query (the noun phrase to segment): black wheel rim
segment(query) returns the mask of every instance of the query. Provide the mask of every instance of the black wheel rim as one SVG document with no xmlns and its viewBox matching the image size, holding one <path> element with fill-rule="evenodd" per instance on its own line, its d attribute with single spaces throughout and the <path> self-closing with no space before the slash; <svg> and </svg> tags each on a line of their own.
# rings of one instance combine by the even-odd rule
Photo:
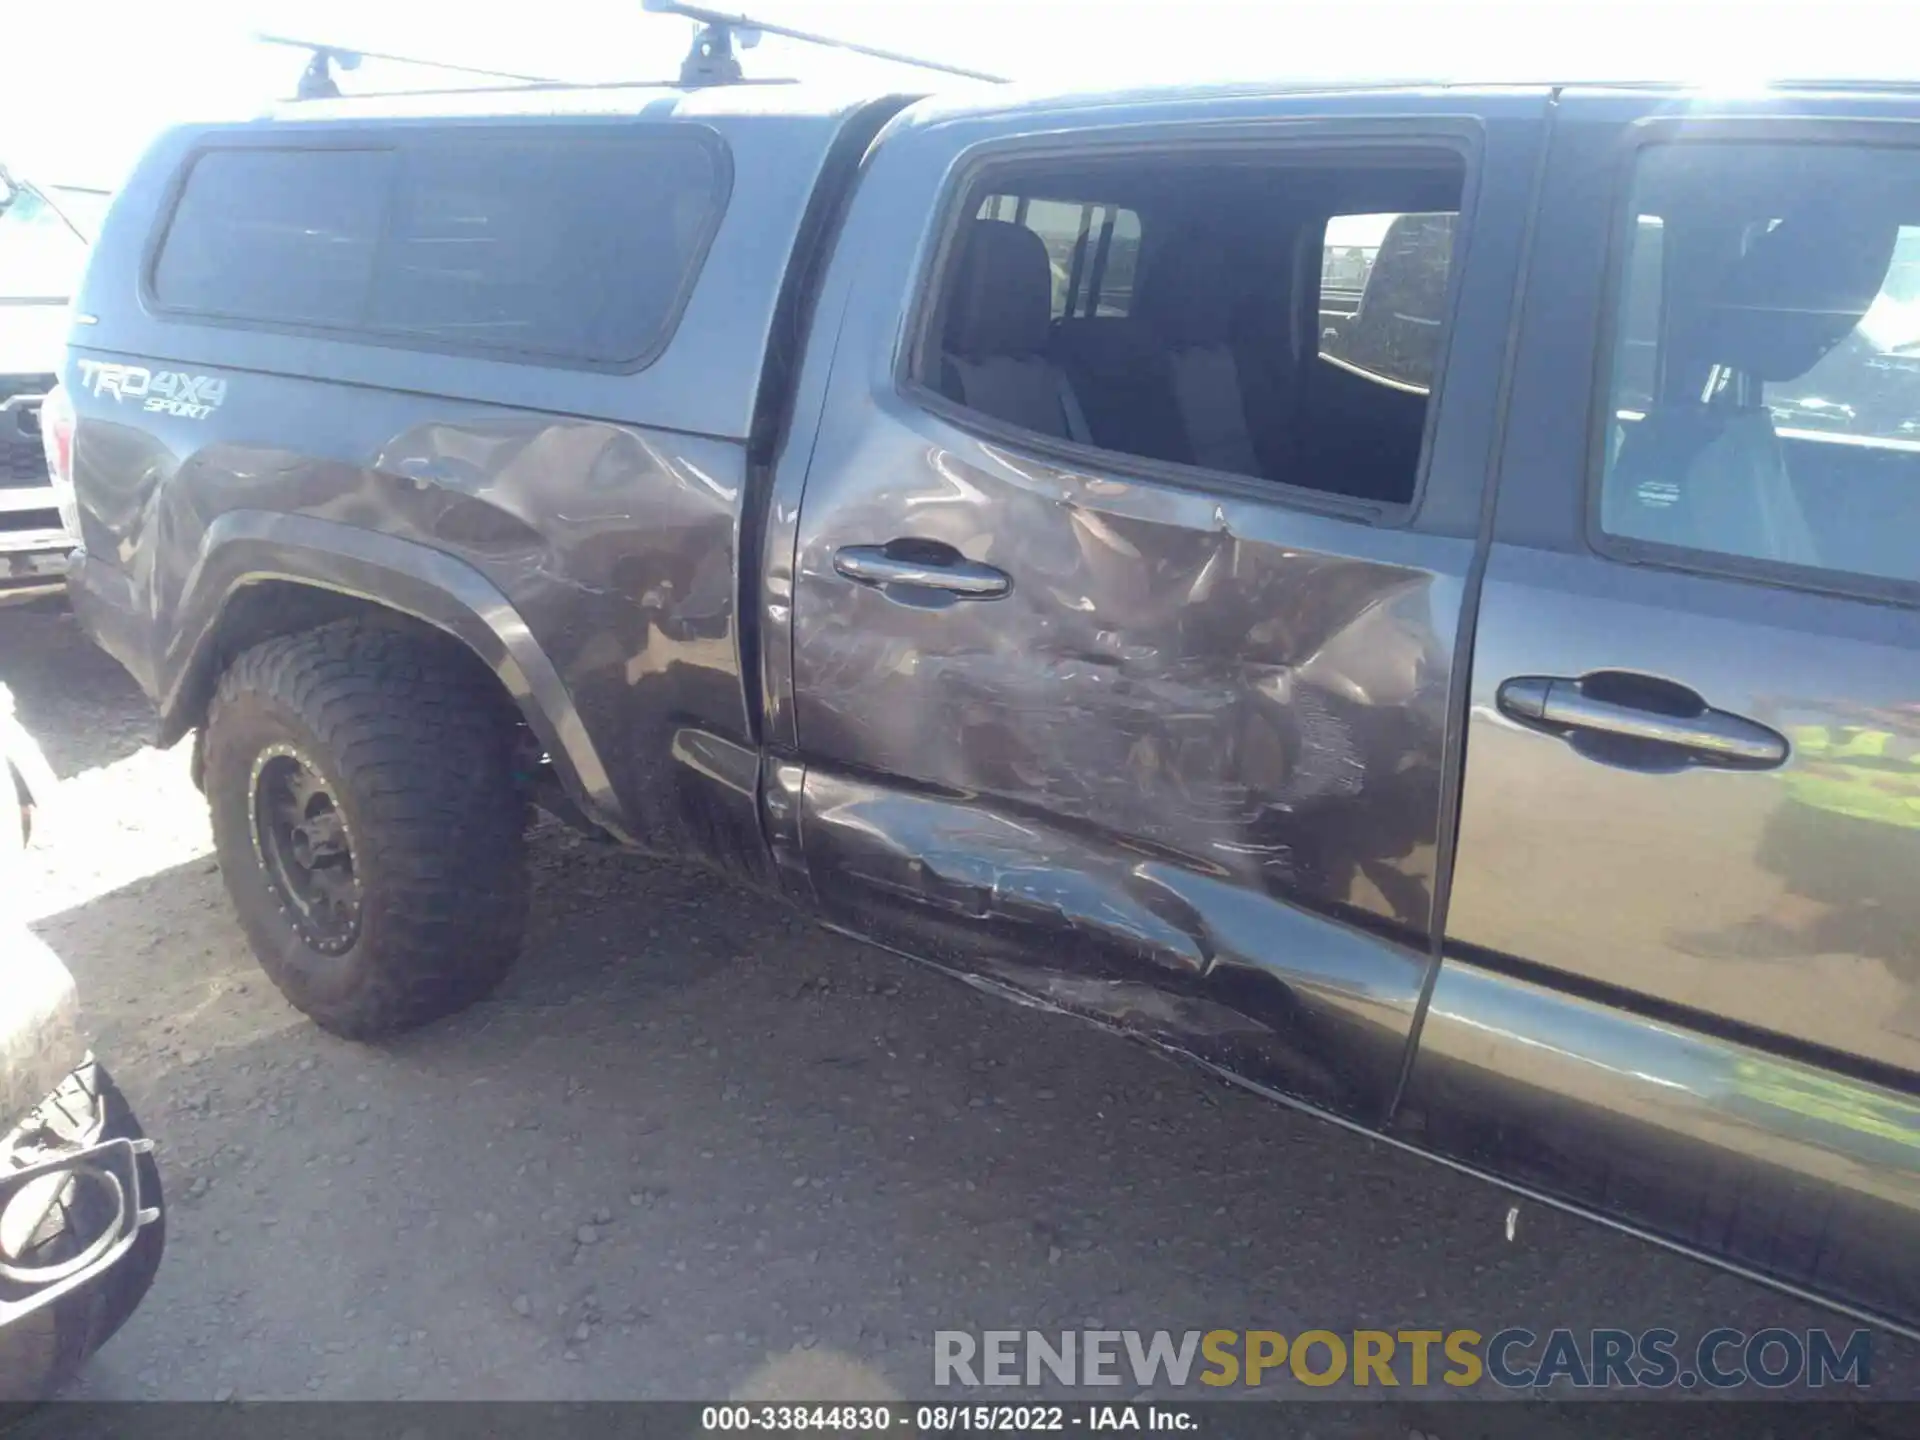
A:
<svg viewBox="0 0 1920 1440">
<path fill-rule="evenodd" d="M 340 954 L 351 948 L 358 936 L 362 901 L 351 831 L 337 798 L 317 767 L 292 746 L 275 745 L 262 752 L 253 766 L 250 803 L 255 849 L 264 873 L 284 916 L 307 946 L 326 954 Z"/>
</svg>

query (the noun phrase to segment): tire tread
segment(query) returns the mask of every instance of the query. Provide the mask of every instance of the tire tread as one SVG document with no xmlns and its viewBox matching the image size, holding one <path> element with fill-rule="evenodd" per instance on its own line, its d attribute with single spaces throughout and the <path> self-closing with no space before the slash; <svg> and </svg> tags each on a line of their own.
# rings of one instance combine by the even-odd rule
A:
<svg viewBox="0 0 1920 1440">
<path fill-rule="evenodd" d="M 489 994 L 517 958 L 525 920 L 524 803 L 511 772 L 511 721 L 491 678 L 429 635 L 352 620 L 269 640 L 243 652 L 220 678 L 208 719 L 209 755 L 218 751 L 227 715 L 252 704 L 283 712 L 317 740 L 317 756 L 344 791 L 352 825 L 356 867 L 363 888 L 364 946 L 373 938 L 378 953 L 366 956 L 348 999 L 319 1008 L 277 972 L 270 951 L 255 937 L 256 952 L 283 994 L 329 1031 L 362 1039 L 412 1028 L 458 1010 Z M 222 865 L 232 875 L 238 858 L 249 859 L 251 839 L 222 833 L 216 823 Z M 235 845 L 248 845 L 247 857 L 228 853 Z"/>
</svg>

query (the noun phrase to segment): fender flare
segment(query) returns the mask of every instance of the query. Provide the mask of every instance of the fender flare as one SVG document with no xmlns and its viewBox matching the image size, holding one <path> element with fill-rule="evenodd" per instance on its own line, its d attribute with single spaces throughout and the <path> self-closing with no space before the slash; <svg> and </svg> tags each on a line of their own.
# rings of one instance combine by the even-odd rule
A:
<svg viewBox="0 0 1920 1440">
<path fill-rule="evenodd" d="M 240 510 L 225 512 L 210 524 L 182 588 L 169 644 L 154 659 L 162 744 L 174 742 L 199 721 L 194 707 L 198 688 L 215 659 L 222 620 L 234 598 L 251 585 L 281 581 L 360 600 L 409 616 L 458 640 L 485 664 L 508 692 L 553 762 L 572 799 L 588 818 L 622 841 L 631 837 L 613 784 L 559 671 L 507 597 L 479 570 L 450 554 L 390 534 L 310 516 Z"/>
</svg>

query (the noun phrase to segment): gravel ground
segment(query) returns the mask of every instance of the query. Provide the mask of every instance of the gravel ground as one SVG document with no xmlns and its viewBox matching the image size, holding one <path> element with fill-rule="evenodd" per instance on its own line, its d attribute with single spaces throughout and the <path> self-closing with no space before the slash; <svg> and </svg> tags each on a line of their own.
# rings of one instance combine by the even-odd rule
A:
<svg viewBox="0 0 1920 1440">
<path fill-rule="evenodd" d="M 374 1397 L 499 1398 L 929 1397 L 932 1331 L 942 1328 L 1248 1328 L 1670 1326 L 1682 1332 L 1846 1323 L 1630 1239 L 1530 1206 L 1510 1243 L 1499 1192 L 1242 1093 L 1101 1030 L 997 1002 L 945 977 L 833 936 L 697 872 L 635 859 L 543 826 L 535 835 L 533 917 L 524 961 L 495 998 L 454 1020 L 378 1048 L 338 1042 L 301 1020 L 256 971 L 225 900 L 183 747 L 151 749 L 145 701 L 57 607 L 0 609 L 0 668 L 63 782 L 59 808 L 30 851 L 29 904 L 39 931 L 76 971 L 97 1045 L 158 1142 L 170 1201 L 168 1255 L 149 1301 L 74 1387 L 82 1398 Z M 1912 1396 L 1920 1348 L 1876 1336 L 1875 1392 Z"/>
</svg>

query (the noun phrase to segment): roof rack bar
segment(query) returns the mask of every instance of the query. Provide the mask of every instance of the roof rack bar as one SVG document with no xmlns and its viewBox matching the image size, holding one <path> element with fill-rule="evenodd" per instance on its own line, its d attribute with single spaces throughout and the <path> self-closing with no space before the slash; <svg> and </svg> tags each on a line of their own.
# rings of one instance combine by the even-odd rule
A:
<svg viewBox="0 0 1920 1440">
<path fill-rule="evenodd" d="M 994 83 L 1006 83 L 1006 77 L 767 22 L 742 13 L 728 13 L 678 0 L 642 0 L 644 10 L 654 13 L 678 15 L 701 23 L 705 27 L 698 35 L 683 67 L 682 84 L 736 83 L 740 77 L 739 66 L 731 51 L 734 32 L 769 34 L 901 64 Z"/>
<path fill-rule="evenodd" d="M 678 0 L 641 0 L 648 13 L 678 15 L 702 25 L 681 68 L 678 84 L 683 88 L 746 83 L 769 84 L 793 82 L 745 78 L 734 52 L 734 39 L 750 49 L 764 33 L 891 62 L 994 83 L 1006 83 L 1004 77 L 886 49 L 763 21 L 743 13 L 728 13 Z M 332 70 L 354 71 L 367 58 L 508 82 L 505 86 L 447 87 L 377 93 L 391 96 L 468 94 L 481 91 L 622 88 L 644 83 L 631 80 L 578 82 L 391 53 L 350 48 L 329 43 L 256 32 L 257 42 L 307 51 L 311 57 L 295 93 L 298 100 L 337 99 L 342 95 Z"/>
<path fill-rule="evenodd" d="M 355 47 L 349 49 L 321 42 L 316 42 L 261 33 L 254 37 L 260 42 L 334 54 L 349 54 L 366 59 L 374 59 L 484 77 L 532 83 L 557 84 L 566 83 L 553 77 L 512 72 L 376 51 Z"/>
<path fill-rule="evenodd" d="M 449 72 L 543 86 L 560 86 L 568 83 L 550 77 L 503 71 L 403 55 L 340 46 L 258 32 L 254 38 L 260 43 L 310 51 L 310 61 L 298 85 L 296 99 L 338 99 L 341 93 L 330 69 L 335 63 L 343 70 L 355 70 L 362 60 L 368 58 Z"/>
<path fill-rule="evenodd" d="M 354 91 L 350 98 L 356 100 L 396 99 L 422 97 L 495 96 L 529 95 L 631 89 L 669 89 L 684 88 L 676 78 L 638 78 L 590 82 L 557 81 L 485 86 L 458 86 L 386 91 Z M 792 77 L 745 77 L 735 83 L 748 86 L 790 86 L 801 83 Z"/>
</svg>

